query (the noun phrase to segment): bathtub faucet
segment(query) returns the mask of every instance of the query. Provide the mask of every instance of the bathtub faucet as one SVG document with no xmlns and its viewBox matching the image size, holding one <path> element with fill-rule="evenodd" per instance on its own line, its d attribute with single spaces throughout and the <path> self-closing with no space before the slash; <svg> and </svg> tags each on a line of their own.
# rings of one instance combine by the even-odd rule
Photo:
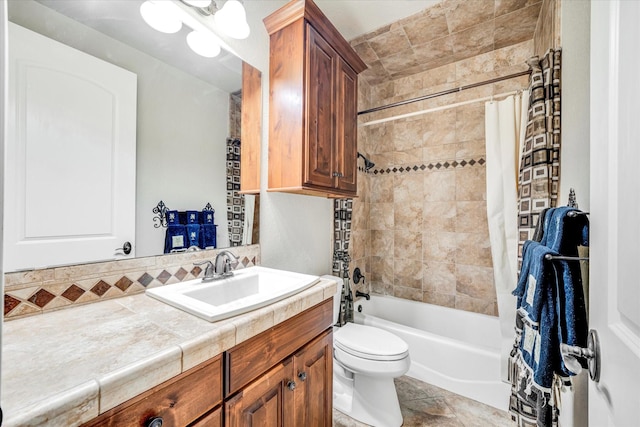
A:
<svg viewBox="0 0 640 427">
<path fill-rule="evenodd" d="M 358 291 L 356 291 L 356 298 L 359 297 L 364 297 L 367 299 L 365 300 L 370 300 L 370 295 L 367 293 L 362 292 Z"/>
</svg>

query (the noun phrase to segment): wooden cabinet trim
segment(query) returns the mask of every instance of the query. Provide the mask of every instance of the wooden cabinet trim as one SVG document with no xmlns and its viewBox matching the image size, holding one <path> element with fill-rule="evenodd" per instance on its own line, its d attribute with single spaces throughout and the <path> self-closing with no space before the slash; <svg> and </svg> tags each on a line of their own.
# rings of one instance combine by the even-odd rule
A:
<svg viewBox="0 0 640 427">
<path fill-rule="evenodd" d="M 292 354 L 332 325 L 333 319 L 333 303 L 331 298 L 321 303 L 228 350 L 225 354 L 225 370 L 227 380 L 225 384 L 225 397 L 238 391 L 276 364 Z"/>
<path fill-rule="evenodd" d="M 314 2 L 310 0 L 295 0 L 290 2 L 263 20 L 268 32 L 270 35 L 284 28 L 297 20 L 303 18 L 322 34 L 325 38 L 351 66 L 358 74 L 368 68 L 356 52 Z"/>
</svg>

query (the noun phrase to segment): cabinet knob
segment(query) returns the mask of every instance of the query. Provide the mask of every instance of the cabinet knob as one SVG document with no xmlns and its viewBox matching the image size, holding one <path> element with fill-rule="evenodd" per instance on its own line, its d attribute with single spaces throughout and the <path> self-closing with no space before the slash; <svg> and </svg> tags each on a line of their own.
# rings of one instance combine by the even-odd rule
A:
<svg viewBox="0 0 640 427">
<path fill-rule="evenodd" d="M 146 424 L 146 427 L 162 427 L 163 423 L 163 418 L 161 417 L 154 417 L 150 419 L 149 419 Z"/>
<path fill-rule="evenodd" d="M 305 381 L 307 377 L 307 376 L 306 372 L 301 372 L 298 374 L 298 378 L 302 381 Z"/>
<path fill-rule="evenodd" d="M 292 391 L 295 390 L 296 386 L 296 383 L 292 380 L 291 380 L 287 383 L 287 387 Z"/>
</svg>

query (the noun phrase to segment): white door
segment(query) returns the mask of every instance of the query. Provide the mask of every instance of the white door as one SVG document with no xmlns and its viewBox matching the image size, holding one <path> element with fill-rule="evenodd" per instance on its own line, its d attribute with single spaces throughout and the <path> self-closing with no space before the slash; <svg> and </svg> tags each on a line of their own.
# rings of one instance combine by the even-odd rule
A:
<svg viewBox="0 0 640 427">
<path fill-rule="evenodd" d="M 126 241 L 134 243 L 135 223 L 135 160 L 137 79 L 135 74 L 74 49 L 17 25 L 9 23 L 9 105 L 8 109 L 5 175 L 5 243 L 4 262 L 5 272 L 56 265 L 112 259 L 117 256 Z M 134 256 L 133 250 L 126 257 Z"/>
<path fill-rule="evenodd" d="M 589 415 L 590 427 L 613 426 L 623 427 L 640 425 L 640 95 L 640 1 L 592 1 L 591 8 L 591 166 L 590 307 L 590 328 L 595 329 L 599 335 L 601 347 L 601 377 L 598 383 L 591 381 L 589 391 Z"/>
</svg>

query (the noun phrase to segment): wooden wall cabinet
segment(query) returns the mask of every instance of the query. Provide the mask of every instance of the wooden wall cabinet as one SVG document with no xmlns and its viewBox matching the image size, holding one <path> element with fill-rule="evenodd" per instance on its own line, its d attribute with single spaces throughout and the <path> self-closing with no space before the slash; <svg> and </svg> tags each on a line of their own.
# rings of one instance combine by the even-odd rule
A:
<svg viewBox="0 0 640 427">
<path fill-rule="evenodd" d="M 119 426 L 148 427 L 154 418 L 162 418 L 162 427 L 248 427 L 252 426 L 295 427 L 301 426 L 332 427 L 332 339 L 333 303 L 329 299 L 232 348 L 220 355 L 110 410 L 83 426 Z"/>
<path fill-rule="evenodd" d="M 259 194 L 260 190 L 260 173 L 262 102 L 261 72 L 247 63 L 243 61 L 242 72 L 241 146 L 241 163 L 240 186 L 242 194 Z"/>
<path fill-rule="evenodd" d="M 269 179 L 268 190 L 335 197 L 353 197 L 357 193 L 357 75 L 366 69 L 366 65 L 315 4 L 310 0 L 297 0 L 289 3 L 265 19 L 265 25 L 270 35 Z"/>
</svg>

